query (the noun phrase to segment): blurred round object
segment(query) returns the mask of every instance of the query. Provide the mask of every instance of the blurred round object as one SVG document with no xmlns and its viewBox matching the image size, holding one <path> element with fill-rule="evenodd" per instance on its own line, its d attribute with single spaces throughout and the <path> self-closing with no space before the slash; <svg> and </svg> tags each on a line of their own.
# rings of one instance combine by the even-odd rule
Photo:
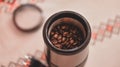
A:
<svg viewBox="0 0 120 67">
<path fill-rule="evenodd" d="M 13 14 L 13 21 L 16 27 L 20 30 L 24 32 L 31 32 L 37 30 L 38 30 L 41 25 L 43 21 L 43 18 L 42 11 L 38 6 L 31 4 L 26 4 L 22 5 L 15 9 L 15 10 Z"/>
</svg>

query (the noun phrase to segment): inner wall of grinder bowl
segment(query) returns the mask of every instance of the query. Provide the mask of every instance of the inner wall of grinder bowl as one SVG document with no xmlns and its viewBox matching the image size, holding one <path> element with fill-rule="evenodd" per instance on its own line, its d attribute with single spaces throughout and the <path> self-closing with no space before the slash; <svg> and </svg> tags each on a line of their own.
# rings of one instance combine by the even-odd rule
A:
<svg viewBox="0 0 120 67">
<path fill-rule="evenodd" d="M 25 29 L 29 29 L 33 28 L 39 24 L 41 23 L 42 19 L 42 15 L 36 8 L 32 7 L 24 7 L 20 9 L 17 13 L 15 17 L 16 19 L 15 18 L 16 22 L 16 23 L 20 28 Z"/>
<path fill-rule="evenodd" d="M 50 38 L 50 33 L 51 31 L 55 26 L 60 24 L 61 22 L 68 23 L 72 24 L 79 28 L 82 32 L 83 36 L 83 40 L 85 40 L 86 38 L 86 34 L 87 36 L 86 31 L 84 27 L 81 23 L 81 22 L 73 18 L 65 17 L 63 18 L 58 19 L 52 23 L 49 29 L 48 33 L 48 37 Z M 52 43 L 51 44 L 54 46 Z M 49 39 L 49 40 L 50 40 L 51 39 Z M 83 42 L 84 42 L 85 41 L 83 41 Z M 73 47 L 73 49 L 74 49 L 74 48 Z"/>
</svg>

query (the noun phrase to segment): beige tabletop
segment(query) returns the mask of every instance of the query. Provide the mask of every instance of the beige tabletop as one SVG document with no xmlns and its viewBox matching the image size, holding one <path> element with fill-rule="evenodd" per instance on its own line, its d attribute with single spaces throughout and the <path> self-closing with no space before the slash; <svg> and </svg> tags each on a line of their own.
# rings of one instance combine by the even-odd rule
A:
<svg viewBox="0 0 120 67">
<path fill-rule="evenodd" d="M 120 17 L 120 0 L 41 0 L 35 4 L 44 10 L 43 11 L 44 17 L 45 18 L 42 26 L 37 32 L 29 34 L 25 34 L 25 33 L 19 31 L 14 25 L 12 19 L 12 13 L 7 12 L 9 13 L 4 12 L 0 13 L 0 51 L 0 65 L 2 64 L 6 66 L 8 65 L 10 61 L 16 62 L 20 57 L 24 57 L 24 55 L 29 54 L 35 54 L 33 53 L 37 50 L 44 51 L 44 45 L 45 45 L 43 40 L 42 31 L 43 26 L 46 20 L 53 14 L 60 11 L 69 10 L 77 12 L 84 16 L 87 19 L 91 26 L 92 30 L 92 32 L 98 31 L 100 29 L 97 27 L 101 26 L 101 23 L 104 24 L 107 24 L 109 19 L 115 20 L 115 17 L 119 15 Z M 110 37 L 104 36 L 103 37 L 103 41 L 96 40 L 94 45 L 92 41 L 92 38 L 89 46 L 89 56 L 86 64 L 85 67 L 120 67 L 120 40 L 120 28 L 118 28 L 119 32 L 119 33 L 116 34 L 112 32 L 107 33 L 112 35 Z M 28 0 L 22 0 L 21 3 L 28 3 Z M 108 25 L 104 25 L 106 26 Z"/>
</svg>

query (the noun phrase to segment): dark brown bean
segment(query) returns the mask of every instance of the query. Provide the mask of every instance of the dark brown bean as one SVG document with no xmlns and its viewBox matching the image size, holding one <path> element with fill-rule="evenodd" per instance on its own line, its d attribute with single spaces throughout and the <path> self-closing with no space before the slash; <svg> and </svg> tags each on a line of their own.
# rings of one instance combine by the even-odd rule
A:
<svg viewBox="0 0 120 67">
<path fill-rule="evenodd" d="M 66 26 L 62 26 L 63 31 L 65 28 L 66 30 Z"/>
<path fill-rule="evenodd" d="M 61 44 L 57 44 L 55 45 L 57 48 L 61 48 L 62 47 Z"/>
<path fill-rule="evenodd" d="M 56 34 L 55 33 L 54 38 L 58 38 L 58 34 Z"/>
<path fill-rule="evenodd" d="M 54 32 L 49 33 L 52 35 L 54 35 Z"/>
<path fill-rule="evenodd" d="M 62 37 L 62 42 L 63 42 L 67 39 L 65 37 Z"/>
<path fill-rule="evenodd" d="M 68 35 L 68 32 L 64 32 L 63 35 L 64 36 Z"/>
<path fill-rule="evenodd" d="M 62 39 L 62 36 L 60 34 L 58 37 L 58 40 Z"/>
<path fill-rule="evenodd" d="M 52 40 L 53 45 L 54 44 L 57 44 L 57 40 Z"/>
<path fill-rule="evenodd" d="M 73 44 L 74 42 L 74 40 L 70 40 L 70 44 Z"/>
</svg>

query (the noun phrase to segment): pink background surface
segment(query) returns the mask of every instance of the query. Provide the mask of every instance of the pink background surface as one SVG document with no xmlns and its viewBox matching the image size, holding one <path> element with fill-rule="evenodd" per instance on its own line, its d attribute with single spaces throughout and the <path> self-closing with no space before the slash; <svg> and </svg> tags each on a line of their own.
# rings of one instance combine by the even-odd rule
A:
<svg viewBox="0 0 120 67">
<path fill-rule="evenodd" d="M 0 51 L 0 64 L 3 64 L 7 66 L 10 61 L 12 61 L 16 62 L 18 58 L 23 57 L 27 54 L 29 53 L 33 55 L 36 50 L 44 51 L 44 44 L 42 36 L 42 29 L 45 22 L 51 15 L 57 12 L 65 10 L 70 10 L 75 11 L 81 14 L 87 19 L 91 26 L 93 32 L 93 26 L 100 26 L 100 23 L 107 23 L 108 19 L 115 19 L 116 14 L 117 15 L 120 15 L 120 0 L 46 0 L 43 2 L 37 2 L 36 5 L 37 5 L 43 9 L 43 12 L 45 20 L 43 23 L 42 27 L 36 32 L 35 33 L 27 34 L 20 32 L 13 24 L 12 17 L 12 13 L 5 13 L 7 12 L 0 13 Z M 91 42 L 89 45 L 90 52 L 89 50 L 89 56 L 86 64 L 85 67 L 120 67 L 120 40 L 120 28 L 119 30 L 119 34 L 115 34 L 111 33 L 112 35 L 110 38 L 106 37 L 103 38 L 105 39 L 101 42 L 102 41 L 96 41 L 96 42 L 93 46 Z M 25 0 L 22 0 L 21 3 L 26 3 L 29 1 Z"/>
</svg>

